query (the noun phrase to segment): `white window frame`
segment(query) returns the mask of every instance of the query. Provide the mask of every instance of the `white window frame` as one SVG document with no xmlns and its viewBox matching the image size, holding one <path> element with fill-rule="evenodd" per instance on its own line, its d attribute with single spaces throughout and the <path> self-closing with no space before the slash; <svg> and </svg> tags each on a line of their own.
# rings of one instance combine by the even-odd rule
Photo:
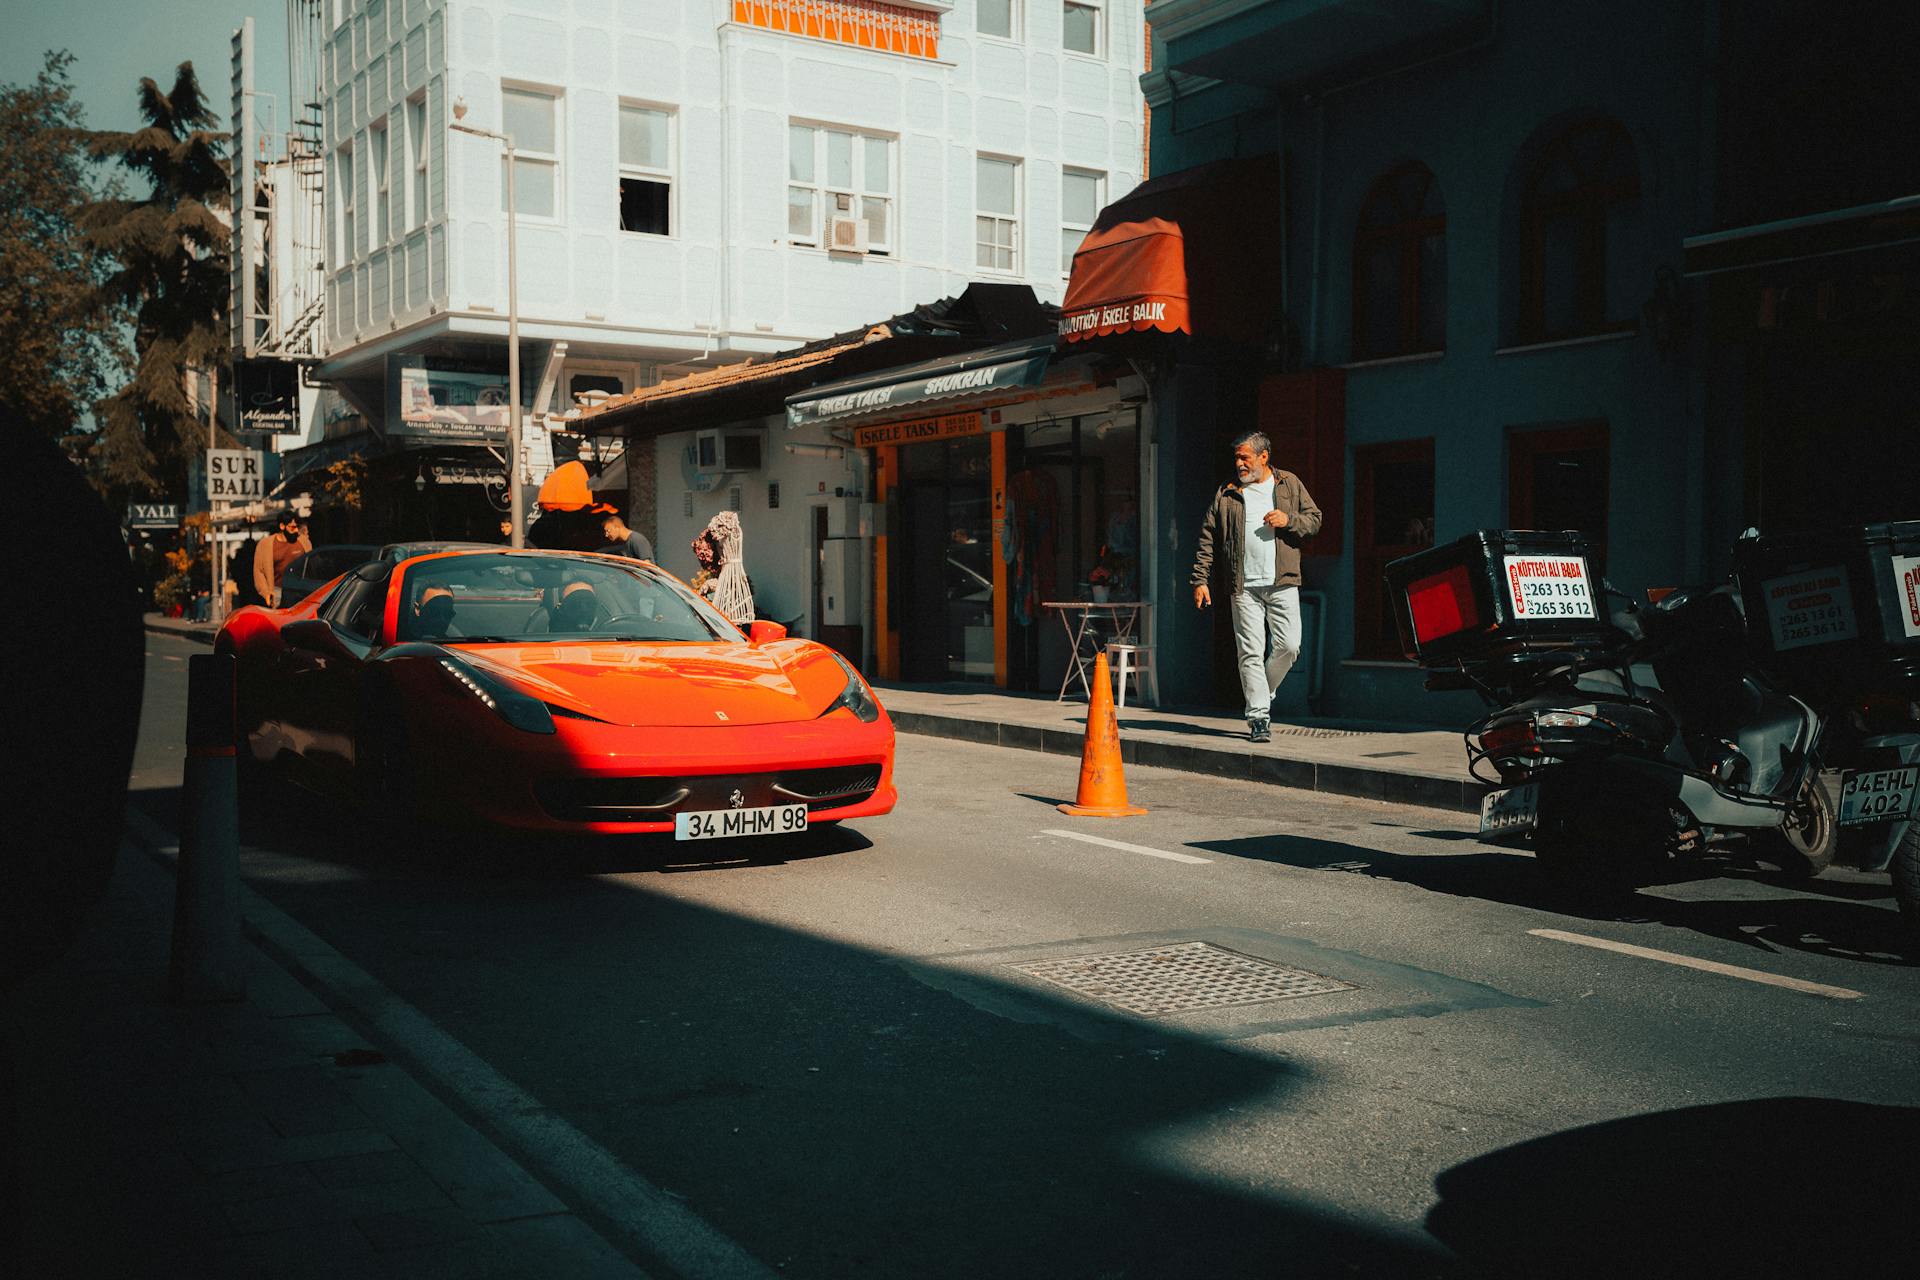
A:
<svg viewBox="0 0 1920 1280">
<path fill-rule="evenodd" d="M 1024 203 L 1024 164 L 1021 158 L 982 152 L 976 154 L 975 192 L 976 242 L 976 270 L 997 275 L 1020 276 L 1023 270 L 1022 226 Z M 1013 167 L 1012 194 L 1013 211 L 989 211 L 982 208 L 980 174 L 980 165 L 984 162 L 1007 164 Z M 979 225 L 982 218 L 1009 226 L 1010 232 L 1007 246 L 1011 259 L 1011 266 L 1001 267 L 980 262 L 981 250 L 989 248 L 997 250 L 1001 247 L 997 238 L 992 241 L 981 241 Z"/>
<path fill-rule="evenodd" d="M 429 219 L 429 162 L 432 143 L 428 123 L 429 114 L 425 91 L 421 90 L 406 100 L 404 110 L 406 158 L 408 169 L 406 188 L 406 231 L 422 228 Z"/>
<path fill-rule="evenodd" d="M 1063 166 L 1061 173 L 1061 190 L 1060 203 L 1062 232 L 1078 232 L 1083 240 L 1092 229 L 1092 222 L 1082 224 L 1070 220 L 1067 213 L 1066 184 L 1070 176 L 1089 177 L 1095 180 L 1094 219 L 1098 218 L 1099 211 L 1105 207 L 1107 196 L 1107 172 L 1075 166 Z M 1062 278 L 1068 278 L 1071 273 L 1071 254 L 1065 251 L 1064 241 L 1062 247 L 1064 260 L 1061 267 Z"/>
<path fill-rule="evenodd" d="M 566 123 L 563 91 L 557 87 L 503 80 L 500 87 L 501 131 L 505 132 L 506 120 L 505 97 L 509 92 L 548 98 L 552 103 L 554 144 L 556 149 L 552 152 L 537 151 L 522 147 L 515 139 L 514 160 L 522 165 L 535 164 L 550 167 L 553 175 L 553 211 L 549 214 L 516 211 L 517 221 L 544 224 L 564 223 L 566 210 L 563 156 Z M 501 213 L 506 211 L 506 158 L 503 150 L 501 174 Z"/>
<path fill-rule="evenodd" d="M 982 38 L 1014 43 L 1022 43 L 1024 35 L 1024 24 L 1023 0 L 1008 0 L 1009 10 L 1008 33 L 1004 35 L 985 31 L 980 26 L 978 9 L 976 5 L 976 22 L 974 34 Z"/>
<path fill-rule="evenodd" d="M 806 248 L 825 249 L 830 203 L 846 198 L 848 215 L 864 223 L 867 199 L 885 200 L 888 209 L 886 241 L 877 244 L 869 239 L 869 255 L 898 257 L 900 219 L 898 137 L 890 134 L 812 120 L 789 119 L 789 169 L 783 213 L 791 208 L 791 192 L 801 189 L 812 193 L 814 235 L 810 238 L 793 235 L 789 222 L 787 237 L 789 245 Z M 830 183 L 827 176 L 827 135 L 844 134 L 853 138 L 851 187 L 839 187 Z M 801 182 L 791 177 L 792 130 L 805 129 L 813 132 L 813 181 Z M 866 141 L 886 143 L 888 172 L 884 194 L 866 190 Z"/>
<path fill-rule="evenodd" d="M 1062 0 L 1062 52 L 1068 56 L 1105 60 L 1107 56 L 1108 23 L 1105 0 Z M 1086 51 L 1068 48 L 1065 44 L 1065 11 L 1069 8 L 1085 8 L 1094 11 L 1094 38 L 1092 51 Z"/>
<path fill-rule="evenodd" d="M 645 237 L 651 239 L 677 239 L 681 229 L 679 200 L 680 192 L 677 171 L 680 152 L 678 137 L 679 114 L 677 108 L 666 104 L 636 99 L 621 98 L 616 102 L 615 121 L 615 155 L 618 181 L 630 178 L 661 181 L 668 187 L 667 210 L 668 228 L 665 233 L 638 232 L 619 227 L 621 234 Z M 628 164 L 620 157 L 621 113 L 628 109 L 657 112 L 666 116 L 667 163 L 664 168 Z M 616 197 L 616 219 L 620 218 L 619 202 Z"/>
<path fill-rule="evenodd" d="M 391 189 L 391 137 L 387 115 L 371 122 L 369 128 L 369 157 L 374 220 L 371 227 L 370 245 L 374 249 L 383 248 L 391 242 L 393 229 Z"/>
<path fill-rule="evenodd" d="M 641 367 L 636 364 L 615 362 L 567 359 L 563 363 L 559 384 L 559 412 L 565 413 L 578 407 L 572 399 L 572 378 L 577 375 L 603 376 L 618 378 L 622 384 L 621 394 L 630 393 L 643 385 Z"/>
<path fill-rule="evenodd" d="M 338 265 L 343 266 L 355 260 L 357 251 L 356 237 L 357 223 L 355 144 L 350 138 L 337 148 L 335 154 L 335 172 L 337 192 L 339 259 Z"/>
</svg>

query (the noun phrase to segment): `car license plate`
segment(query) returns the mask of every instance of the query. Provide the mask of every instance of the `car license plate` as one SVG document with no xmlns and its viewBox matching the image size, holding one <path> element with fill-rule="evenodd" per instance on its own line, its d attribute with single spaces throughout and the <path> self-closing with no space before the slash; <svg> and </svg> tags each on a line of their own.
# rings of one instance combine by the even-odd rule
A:
<svg viewBox="0 0 1920 1280">
<path fill-rule="evenodd" d="M 1904 819 L 1912 814 L 1920 787 L 1920 765 L 1911 765 L 1893 769 L 1855 773 L 1846 777 L 1841 794 L 1840 819 L 1841 825 L 1860 825 Z"/>
<path fill-rule="evenodd" d="M 1529 784 L 1490 793 L 1482 798 L 1480 834 L 1492 836 L 1516 834 L 1531 830 L 1535 824 L 1538 804 L 1538 784 Z"/>
<path fill-rule="evenodd" d="M 785 805 L 706 811 L 683 812 L 675 815 L 675 840 L 691 840 L 796 833 L 806 831 L 808 824 L 808 807 L 803 803 Z"/>
</svg>

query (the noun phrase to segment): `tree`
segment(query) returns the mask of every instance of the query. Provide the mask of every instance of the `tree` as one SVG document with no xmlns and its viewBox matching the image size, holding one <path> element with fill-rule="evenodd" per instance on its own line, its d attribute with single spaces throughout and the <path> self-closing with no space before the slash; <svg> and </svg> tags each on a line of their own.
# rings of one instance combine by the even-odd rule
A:
<svg viewBox="0 0 1920 1280">
<path fill-rule="evenodd" d="M 192 370 L 220 371 L 227 361 L 228 226 L 223 216 L 230 203 L 225 133 L 209 128 L 216 122 L 189 62 L 182 62 L 167 93 L 150 77 L 139 84 L 139 106 L 146 125 L 131 132 L 94 132 L 87 142 L 90 155 L 117 163 L 149 186 L 145 199 L 104 198 L 90 202 L 79 218 L 90 245 L 113 263 L 99 291 L 102 302 L 132 315 L 136 358 L 132 376 L 99 407 L 102 436 L 97 450 L 110 485 L 184 497 L 187 466 L 203 445 L 205 428 L 192 413 L 184 381 Z"/>
<path fill-rule="evenodd" d="M 57 438 L 73 433 L 127 365 L 124 332 L 112 305 L 103 306 L 96 293 L 106 274 L 77 223 L 87 202 L 110 194 L 87 155 L 83 113 L 74 99 L 68 71 L 72 55 L 48 51 L 42 70 L 31 83 L 0 85 L 0 354 L 0 412 L 9 428 Z"/>
</svg>

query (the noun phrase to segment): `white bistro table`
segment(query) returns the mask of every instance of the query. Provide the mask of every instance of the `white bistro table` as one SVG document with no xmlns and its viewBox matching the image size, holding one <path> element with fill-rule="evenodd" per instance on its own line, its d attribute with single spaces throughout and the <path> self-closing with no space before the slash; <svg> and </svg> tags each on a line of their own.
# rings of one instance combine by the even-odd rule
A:
<svg viewBox="0 0 1920 1280">
<path fill-rule="evenodd" d="M 1041 607 L 1058 612 L 1070 645 L 1069 664 L 1056 700 L 1064 701 L 1071 685 L 1077 677 L 1084 695 L 1091 699 L 1091 674 L 1098 656 L 1108 642 L 1137 643 L 1135 636 L 1142 633 L 1143 620 L 1149 607 L 1144 601 L 1043 601 Z M 1091 625 L 1097 617 L 1110 621 L 1113 635 L 1103 640 Z"/>
</svg>

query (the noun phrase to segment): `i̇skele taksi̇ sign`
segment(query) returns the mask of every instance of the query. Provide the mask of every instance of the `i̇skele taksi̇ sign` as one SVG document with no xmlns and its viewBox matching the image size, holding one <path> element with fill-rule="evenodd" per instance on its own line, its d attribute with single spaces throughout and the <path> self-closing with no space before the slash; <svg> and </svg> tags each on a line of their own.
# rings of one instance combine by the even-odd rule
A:
<svg viewBox="0 0 1920 1280">
<path fill-rule="evenodd" d="M 854 444 L 859 447 L 872 447 L 907 444 L 978 434 L 984 429 L 983 415 L 974 412 L 951 414 L 900 422 L 859 427 L 853 431 Z"/>
</svg>

